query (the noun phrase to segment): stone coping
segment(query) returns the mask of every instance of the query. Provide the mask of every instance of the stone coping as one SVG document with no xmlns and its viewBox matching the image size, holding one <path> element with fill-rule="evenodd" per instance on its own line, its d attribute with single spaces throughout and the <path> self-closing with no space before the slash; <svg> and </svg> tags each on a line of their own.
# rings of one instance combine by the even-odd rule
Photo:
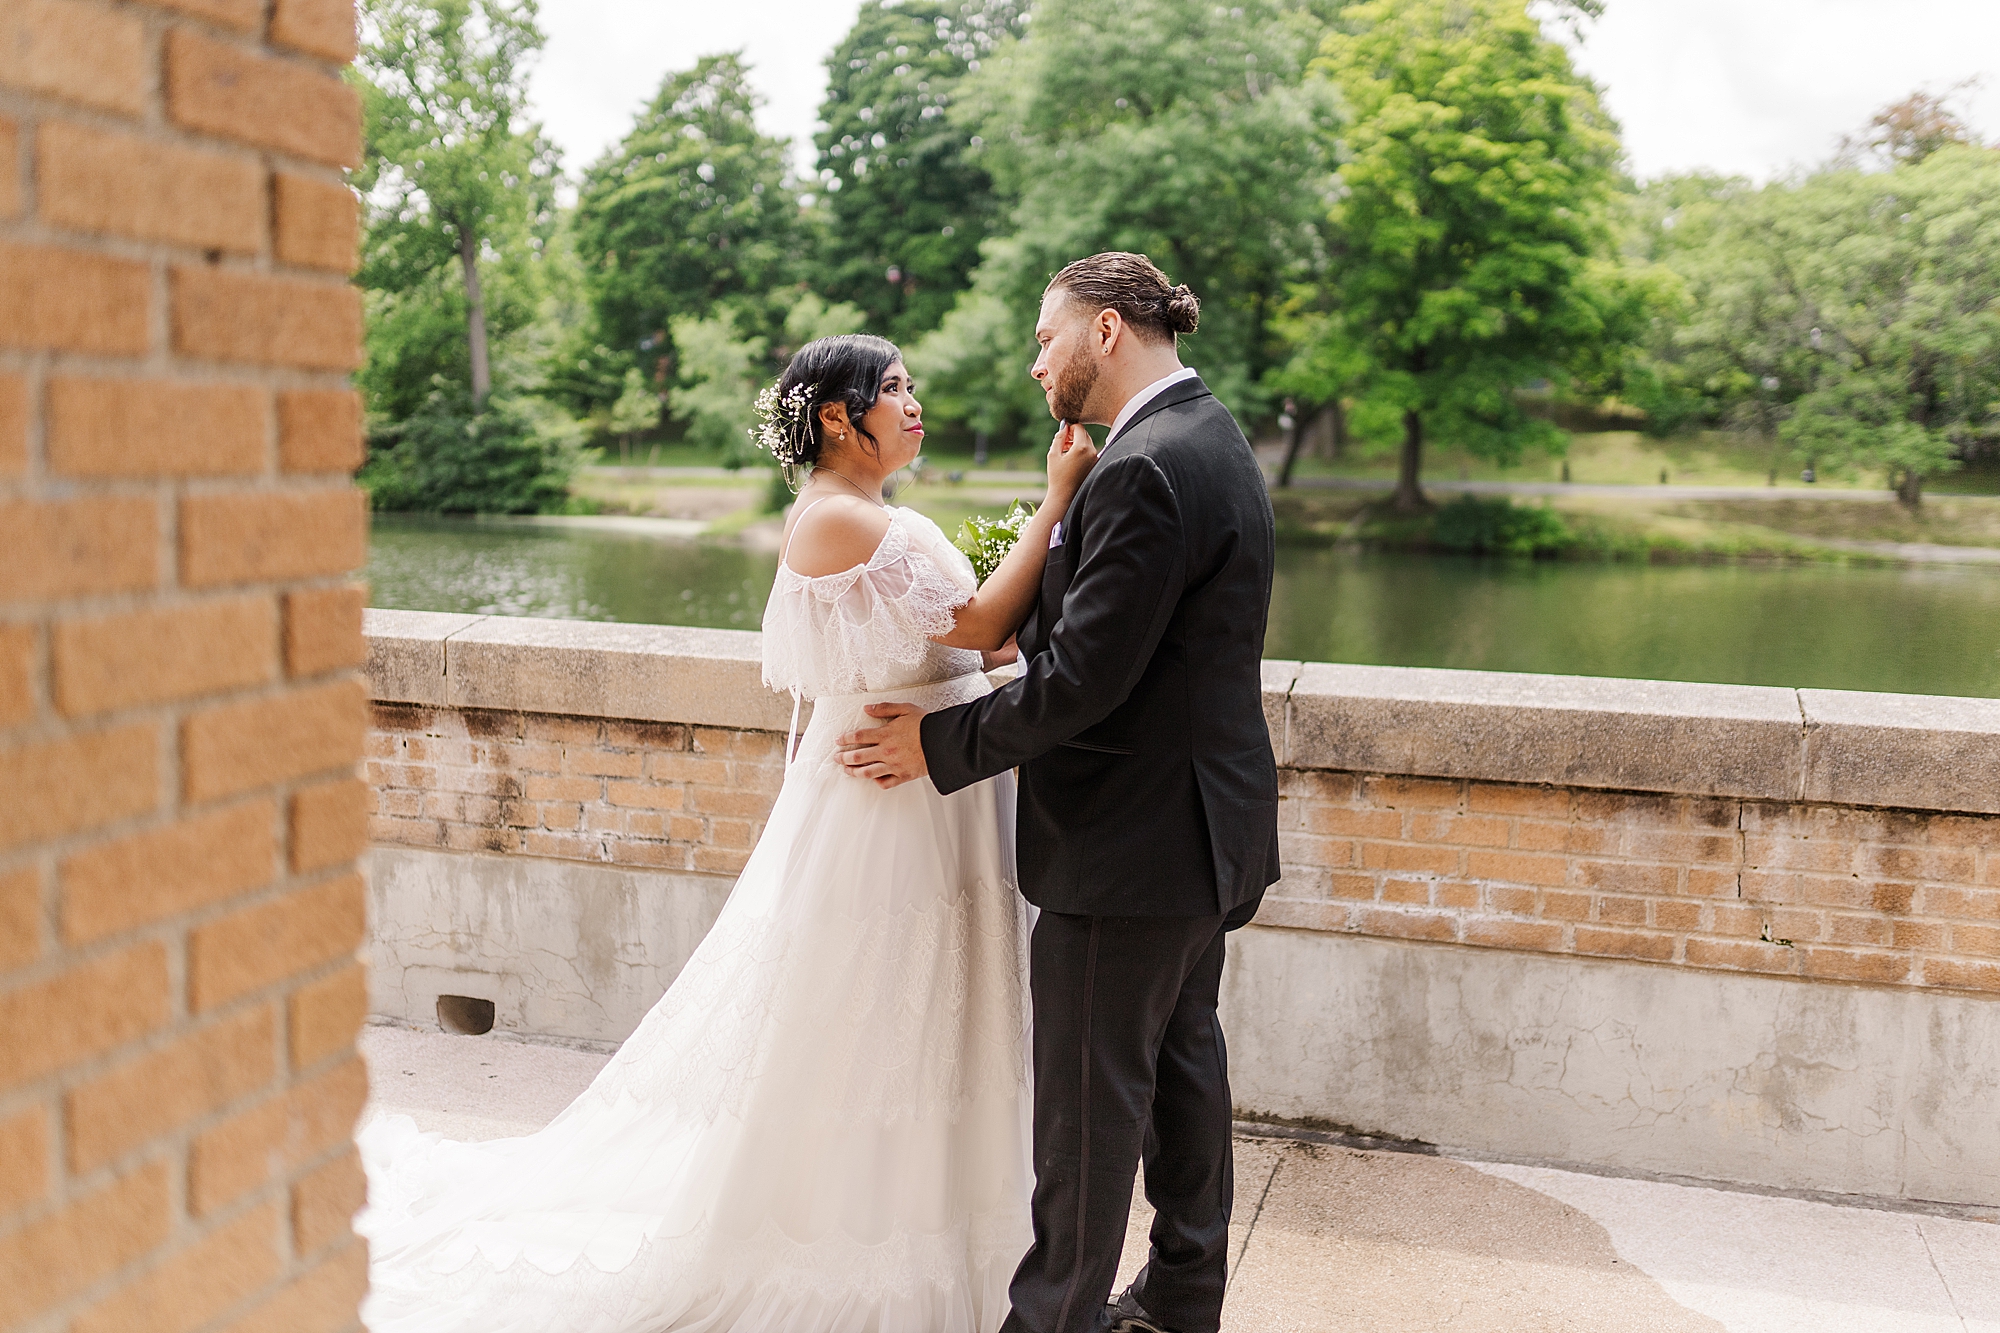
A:
<svg viewBox="0 0 2000 1333">
<path fill-rule="evenodd" d="M 1287 767 L 1920 810 L 2000 813 L 2000 700 L 1529 674 L 1266 661 L 1263 672 L 1266 714 L 1282 764 Z M 790 722 L 790 699 L 762 686 L 759 634 L 742 631 L 370 609 L 366 614 L 370 681 L 376 701 L 783 731 Z"/>
</svg>

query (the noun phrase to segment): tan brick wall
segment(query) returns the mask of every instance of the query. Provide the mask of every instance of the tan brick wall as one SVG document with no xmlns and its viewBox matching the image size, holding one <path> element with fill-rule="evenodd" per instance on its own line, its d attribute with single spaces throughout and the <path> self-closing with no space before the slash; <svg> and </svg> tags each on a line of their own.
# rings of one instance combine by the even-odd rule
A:
<svg viewBox="0 0 2000 1333">
<path fill-rule="evenodd" d="M 1281 839 L 1287 873 L 1258 917 L 1263 924 L 1808 978 L 2000 992 L 2000 818 L 1287 770 L 1282 776 Z"/>
<path fill-rule="evenodd" d="M 366 763 L 370 834 L 378 842 L 458 851 L 514 853 L 646 868 L 736 873 L 745 863 L 782 781 L 784 737 L 768 732 L 479 710 L 436 710 L 406 705 L 376 704 Z"/>
<path fill-rule="evenodd" d="M 1284 769 L 1280 821 L 1285 878 L 1271 889 L 1257 921 L 1272 926 L 1825 980 L 2000 992 L 2000 818 Z M 455 851 L 511 853 L 639 867 L 735 873 L 756 840 L 782 778 L 782 736 L 760 731 L 376 703 L 366 765 L 368 829 L 375 842 Z"/>
<path fill-rule="evenodd" d="M 358 152 L 358 106 L 340 71 L 354 51 L 351 0 L 14 0 L 0 6 L 0 585 L 0 1282 L 0 1326 L 23 1333 L 354 1329 L 367 1258 L 348 1221 L 362 1195 L 349 1133 L 366 1088 L 353 1043 L 360 1022 L 363 790 L 354 776 L 365 732 L 358 591 L 347 582 L 363 556 L 365 513 L 349 477 L 359 460 L 359 416 L 346 377 L 359 358 L 359 301 L 351 286 L 357 214 L 341 173 Z"/>
</svg>

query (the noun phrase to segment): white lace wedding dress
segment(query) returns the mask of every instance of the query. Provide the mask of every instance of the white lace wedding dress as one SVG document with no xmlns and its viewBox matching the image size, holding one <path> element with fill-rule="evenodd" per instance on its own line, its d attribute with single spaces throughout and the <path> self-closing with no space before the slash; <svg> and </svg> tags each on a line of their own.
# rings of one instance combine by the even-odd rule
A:
<svg viewBox="0 0 2000 1333">
<path fill-rule="evenodd" d="M 978 653 L 931 644 L 975 587 L 971 566 L 927 518 L 900 508 L 868 564 L 827 578 L 800 577 L 781 562 L 763 623 L 765 680 L 816 702 L 762 837 L 712 930 L 670 988 L 585 1093 L 536 1135 L 469 1144 L 420 1133 L 406 1116 L 374 1121 L 360 1137 L 371 1188 L 358 1228 L 372 1241 L 372 1290 L 362 1314 L 374 1333 L 993 1333 L 1007 1313 L 1006 1285 L 1030 1241 L 1024 908 L 1014 888 L 1011 776 L 941 797 L 927 780 L 885 791 L 837 771 L 832 742 L 883 698 L 937 708 L 988 692 Z"/>
</svg>

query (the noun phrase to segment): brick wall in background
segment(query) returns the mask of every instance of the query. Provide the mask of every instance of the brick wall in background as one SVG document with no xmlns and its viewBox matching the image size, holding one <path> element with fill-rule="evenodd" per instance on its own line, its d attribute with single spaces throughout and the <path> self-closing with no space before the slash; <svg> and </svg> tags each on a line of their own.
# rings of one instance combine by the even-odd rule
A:
<svg viewBox="0 0 2000 1333">
<path fill-rule="evenodd" d="M 1281 771 L 1281 844 L 1287 876 L 1267 894 L 1260 924 L 1805 978 L 2000 993 L 2000 817 L 1288 770 Z"/>
<path fill-rule="evenodd" d="M 736 873 L 743 868 L 783 780 L 783 736 L 752 730 L 377 703 L 364 772 L 372 838 L 375 842 L 453 851 L 515 853 L 641 868 Z"/>
<path fill-rule="evenodd" d="M 352 0 L 12 0 L 0 6 L 0 678 L 0 1328 L 77 1333 L 262 1329 L 323 1333 L 356 1328 L 366 1253 L 347 1225 L 363 1188 L 348 1136 L 366 1087 L 353 1039 L 366 1004 L 358 962 L 364 895 L 353 865 L 365 839 L 364 790 L 355 775 L 365 724 L 359 591 L 347 581 L 363 557 L 366 513 L 349 477 L 360 456 L 357 408 L 345 377 L 358 360 L 360 305 L 352 286 L 357 210 L 341 174 L 359 152 L 358 100 L 339 75 L 355 49 Z"/>
<path fill-rule="evenodd" d="M 1832 981 L 2000 993 L 2000 817 L 1404 777 L 1281 768 L 1281 847 L 1286 877 L 1268 892 L 1259 925 Z M 364 772 L 371 839 L 385 845 L 537 856 L 631 867 L 737 873 L 781 785 L 783 737 L 770 731 L 377 702 Z"/>
</svg>

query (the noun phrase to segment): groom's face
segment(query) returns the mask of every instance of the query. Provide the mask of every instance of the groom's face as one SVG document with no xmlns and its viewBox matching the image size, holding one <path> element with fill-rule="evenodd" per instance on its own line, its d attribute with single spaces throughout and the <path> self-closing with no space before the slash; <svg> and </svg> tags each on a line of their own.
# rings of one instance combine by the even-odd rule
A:
<svg viewBox="0 0 2000 1333">
<path fill-rule="evenodd" d="M 1036 336 L 1041 349 L 1030 373 L 1042 386 L 1051 416 L 1060 421 L 1075 423 L 1085 421 L 1089 398 L 1096 385 L 1099 370 L 1098 357 L 1090 355 L 1090 323 L 1085 308 L 1058 288 L 1046 292 L 1037 321 Z"/>
</svg>

